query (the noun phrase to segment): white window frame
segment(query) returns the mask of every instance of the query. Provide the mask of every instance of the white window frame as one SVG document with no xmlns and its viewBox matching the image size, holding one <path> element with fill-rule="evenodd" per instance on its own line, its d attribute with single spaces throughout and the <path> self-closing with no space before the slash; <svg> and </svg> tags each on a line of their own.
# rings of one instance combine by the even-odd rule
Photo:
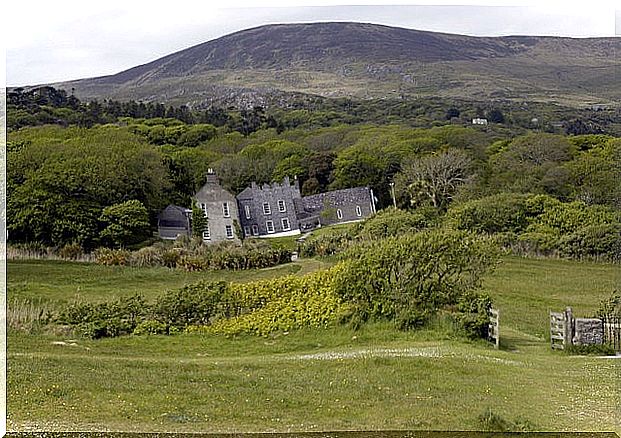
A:
<svg viewBox="0 0 621 438">
<path fill-rule="evenodd" d="M 361 217 L 362 215 L 362 211 L 360 206 L 358 205 L 356 205 L 356 213 L 358 217 Z"/>
<path fill-rule="evenodd" d="M 269 220 L 267 221 L 266 222 L 266 229 L 268 234 L 276 233 L 275 232 L 275 230 L 273 221 Z M 271 232 L 270 230 L 271 227 Z"/>
<path fill-rule="evenodd" d="M 343 219 L 343 214 L 341 209 L 337 209 L 337 217 L 339 220 Z"/>
<path fill-rule="evenodd" d="M 223 216 L 227 218 L 230 217 L 230 212 L 229 203 L 227 202 L 223 202 L 222 204 Z"/>
<path fill-rule="evenodd" d="M 292 228 L 291 227 L 290 223 L 289 218 L 282 218 L 281 221 L 281 223 L 283 231 L 288 231 Z M 285 221 L 287 225 L 285 227 Z"/>
<path fill-rule="evenodd" d="M 245 214 L 246 219 L 251 219 L 251 213 L 249 204 L 244 206 Z"/>
<path fill-rule="evenodd" d="M 244 233 L 246 237 L 252 236 L 251 235 L 251 230 L 249 226 L 244 226 Z"/>
<path fill-rule="evenodd" d="M 200 205 L 203 212 L 204 217 L 207 217 L 207 207 L 206 203 L 201 203 Z"/>
<path fill-rule="evenodd" d="M 252 227 L 252 235 L 254 236 L 258 236 L 259 234 L 259 228 L 257 224 L 253 224 Z"/>
<path fill-rule="evenodd" d="M 211 238 L 209 226 L 206 226 L 202 233 L 203 240 L 211 240 Z"/>
<path fill-rule="evenodd" d="M 278 206 L 279 212 L 285 212 L 287 211 L 286 206 L 286 202 L 283 200 L 278 200 Z"/>
<path fill-rule="evenodd" d="M 233 226 L 231 225 L 225 225 L 225 234 L 227 239 L 233 239 L 234 237 Z"/>
<path fill-rule="evenodd" d="M 270 215 L 271 213 L 271 207 L 269 203 L 270 202 L 264 202 L 263 205 L 263 209 L 264 215 Z"/>
</svg>

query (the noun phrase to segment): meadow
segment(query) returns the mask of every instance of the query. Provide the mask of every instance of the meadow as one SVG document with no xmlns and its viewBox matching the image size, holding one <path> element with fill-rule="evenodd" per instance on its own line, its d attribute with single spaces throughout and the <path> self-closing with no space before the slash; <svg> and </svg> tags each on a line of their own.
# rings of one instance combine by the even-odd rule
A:
<svg viewBox="0 0 621 438">
<path fill-rule="evenodd" d="M 590 316 L 621 282 L 621 274 L 617 265 L 507 257 L 483 283 L 501 314 L 501 350 L 483 341 L 469 341 L 459 336 L 447 322 L 440 317 L 426 329 L 403 333 L 384 323 L 367 324 L 357 331 L 345 326 L 280 333 L 266 337 L 189 334 L 170 336 L 131 336 L 98 340 L 81 339 L 42 331 L 38 333 L 8 330 L 8 430 L 81 430 L 199 432 L 243 432 L 412 429 L 435 430 L 478 430 L 488 428 L 554 431 L 621 431 L 618 394 L 619 361 L 614 358 L 574 356 L 551 351 L 548 341 L 548 311 L 572 306 L 577 315 Z M 275 268 L 245 272 L 186 273 L 167 269 L 110 267 L 66 262 L 24 261 L 8 262 L 9 303 L 35 299 L 54 307 L 77 297 L 94 301 L 139 292 L 150 300 L 162 291 L 204 278 L 242 281 L 308 272 L 328 266 L 329 262 L 305 259 Z"/>
</svg>

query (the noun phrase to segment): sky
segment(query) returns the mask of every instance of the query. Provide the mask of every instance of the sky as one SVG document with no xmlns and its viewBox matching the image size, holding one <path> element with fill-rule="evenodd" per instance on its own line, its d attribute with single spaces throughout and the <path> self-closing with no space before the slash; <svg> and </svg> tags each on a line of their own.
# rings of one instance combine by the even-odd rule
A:
<svg viewBox="0 0 621 438">
<path fill-rule="evenodd" d="M 217 6 L 215 1 L 181 0 L 172 1 L 120 0 L 92 1 L 76 0 L 10 0 L 1 3 L 0 10 L 4 19 L 2 40 L 6 53 L 6 73 L 5 82 L 8 86 L 31 85 L 112 74 L 233 32 L 265 24 L 324 21 L 359 21 L 433 31 L 480 36 L 523 35 L 545 35 L 579 37 L 608 37 L 621 34 L 619 4 L 614 0 L 581 1 L 577 2 L 554 0 L 537 1 L 513 0 L 510 6 L 500 0 L 448 0 L 406 1 L 358 0 L 272 1 L 227 0 L 224 6 Z"/>
</svg>

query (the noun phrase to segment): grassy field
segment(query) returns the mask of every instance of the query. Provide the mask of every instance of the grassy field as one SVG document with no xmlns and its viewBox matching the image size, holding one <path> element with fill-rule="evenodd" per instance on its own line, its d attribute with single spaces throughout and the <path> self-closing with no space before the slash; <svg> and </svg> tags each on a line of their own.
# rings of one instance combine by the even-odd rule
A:
<svg viewBox="0 0 621 438">
<path fill-rule="evenodd" d="M 76 430 L 241 432 L 376 429 L 478 430 L 483 426 L 478 417 L 489 409 L 515 427 L 536 430 L 621 430 L 619 411 L 619 361 L 613 358 L 579 357 L 551 351 L 545 339 L 548 310 L 573 306 L 576 313 L 590 315 L 619 282 L 619 268 L 611 265 L 507 258 L 484 283 L 501 311 L 502 350 L 498 351 L 483 342 L 469 342 L 457 337 L 445 323 L 419 332 L 396 332 L 388 325 L 375 324 L 356 331 L 343 327 L 300 331 L 263 338 L 244 336 L 230 338 L 202 335 L 127 337 L 94 341 L 10 331 L 8 342 L 8 430 Z M 80 280 L 82 296 L 95 300 L 132 290 L 153 297 L 159 291 L 201 278 L 206 274 L 188 274 L 156 269 L 128 270 L 67 263 L 9 263 L 9 298 L 41 296 L 56 301 L 72 298 L 77 286 L 71 282 Z M 274 269 L 243 273 L 209 273 L 210 278 L 242 281 L 323 268 L 326 264 L 312 259 Z"/>
</svg>

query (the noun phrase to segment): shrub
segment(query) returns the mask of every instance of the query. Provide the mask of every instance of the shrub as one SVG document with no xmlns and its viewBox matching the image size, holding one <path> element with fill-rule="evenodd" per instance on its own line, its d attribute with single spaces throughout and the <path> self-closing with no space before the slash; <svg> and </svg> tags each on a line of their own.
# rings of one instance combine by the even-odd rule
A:
<svg viewBox="0 0 621 438">
<path fill-rule="evenodd" d="M 135 295 L 120 298 L 115 301 L 95 304 L 90 303 L 76 302 L 64 307 L 56 318 L 56 323 L 67 324 L 76 327 L 77 332 L 83 336 L 91 338 L 113 337 L 132 333 L 135 328 L 149 313 L 149 307 L 141 295 Z"/>
<path fill-rule="evenodd" d="M 336 229 L 327 230 L 315 235 L 309 237 L 300 245 L 300 256 L 305 257 L 309 257 L 318 256 L 322 257 L 334 255 L 343 251 L 350 246 L 352 242 L 355 238 L 355 234 L 349 229 Z"/>
<path fill-rule="evenodd" d="M 79 243 L 74 242 L 74 243 L 67 244 L 60 249 L 58 253 L 60 257 L 65 259 L 76 260 L 80 258 L 84 255 L 82 248 Z"/>
<path fill-rule="evenodd" d="M 539 232 L 527 232 L 519 235 L 513 247 L 513 251 L 519 254 L 541 256 L 548 256 L 553 255 L 558 247 L 558 239 L 556 235 L 552 234 L 547 234 Z"/>
<path fill-rule="evenodd" d="M 448 223 L 457 229 L 486 233 L 513 232 L 518 233 L 524 230 L 529 224 L 529 210 L 527 204 L 530 195 L 509 193 L 503 193 L 471 201 L 451 207 L 448 212 L 446 219 Z"/>
<path fill-rule="evenodd" d="M 149 267 L 164 266 L 163 251 L 156 247 L 150 246 L 148 247 L 142 248 L 137 251 L 132 252 L 130 258 L 130 265 L 137 267 Z"/>
<path fill-rule="evenodd" d="M 392 236 L 396 236 L 418 231 L 431 225 L 434 221 L 436 210 L 431 208 L 420 208 L 413 212 L 410 212 L 390 207 L 379 212 L 360 224 L 360 228 L 356 235 L 364 239 L 378 239 Z"/>
<path fill-rule="evenodd" d="M 582 228 L 586 227 L 611 224 L 619 224 L 621 221 L 620 213 L 610 208 L 601 206 L 589 206 L 581 202 L 576 201 L 571 203 L 559 203 L 548 208 L 533 221 L 526 231 L 560 235 L 572 233 L 577 231 Z"/>
<path fill-rule="evenodd" d="M 230 311 L 227 298 L 228 288 L 225 282 L 210 282 L 202 281 L 177 290 L 167 291 L 158 297 L 153 307 L 153 318 L 169 327 L 174 327 L 178 329 L 183 329 L 189 325 L 200 325 L 209 324 L 214 317 L 228 317 Z"/>
<path fill-rule="evenodd" d="M 415 309 L 419 310 L 422 315 L 428 310 L 432 313 L 442 306 L 456 304 L 462 295 L 480 285 L 482 275 L 490 269 L 496 257 L 496 252 L 492 244 L 472 234 L 464 232 L 436 229 L 398 237 L 393 237 L 373 242 L 367 242 L 352 247 L 344 256 L 343 270 L 337 278 L 336 291 L 343 302 L 351 303 L 355 309 L 364 309 L 369 318 L 383 318 L 394 319 L 399 315 L 416 314 Z M 414 323 L 421 318 L 415 317 Z"/>
<path fill-rule="evenodd" d="M 97 249 L 94 253 L 95 259 L 97 264 L 109 266 L 124 266 L 129 264 L 131 254 L 129 251 L 121 249 L 114 249 L 106 248 L 102 247 Z"/>
<path fill-rule="evenodd" d="M 581 228 L 569 235 L 562 237 L 558 243 L 560 254 L 566 257 L 578 259 L 602 259 L 613 262 L 621 262 L 621 224 L 605 224 L 603 225 L 593 225 Z"/>
<path fill-rule="evenodd" d="M 149 319 L 137 324 L 133 331 L 133 335 L 151 335 L 168 334 L 169 328 L 166 324 L 159 321 Z"/>
<path fill-rule="evenodd" d="M 342 267 L 338 265 L 327 271 L 317 272 L 301 277 L 292 276 L 243 284 L 231 284 L 227 300 L 220 301 L 221 317 L 209 325 L 201 327 L 191 326 L 187 331 L 202 331 L 212 333 L 229 334 L 248 333 L 264 335 L 277 331 L 284 331 L 304 327 L 320 327 L 325 326 L 337 320 L 340 313 L 342 304 L 334 292 L 334 277 Z"/>
</svg>

